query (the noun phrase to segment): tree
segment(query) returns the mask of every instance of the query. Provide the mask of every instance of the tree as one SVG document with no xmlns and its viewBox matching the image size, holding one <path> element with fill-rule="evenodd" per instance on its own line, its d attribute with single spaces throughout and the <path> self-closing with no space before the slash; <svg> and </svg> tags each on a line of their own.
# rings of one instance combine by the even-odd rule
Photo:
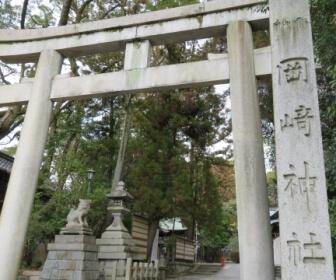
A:
<svg viewBox="0 0 336 280">
<path fill-rule="evenodd" d="M 327 85 L 332 79 L 335 80 L 336 54 L 333 46 L 336 44 L 336 39 L 333 35 L 336 31 L 336 25 L 335 18 L 336 10 L 334 1 L 330 0 L 311 0 L 311 10 L 312 22 L 313 36 L 315 49 L 315 53 L 318 59 L 322 66 L 322 70 L 323 74 L 318 81 L 321 87 L 321 83 Z M 326 83 L 322 82 L 325 78 Z"/>
<path fill-rule="evenodd" d="M 238 248 L 232 248 L 232 241 L 237 239 L 238 235 L 237 226 L 237 215 L 236 204 L 235 200 L 231 200 L 224 203 L 222 207 L 222 217 L 218 227 L 214 231 L 210 228 L 206 227 L 201 230 L 199 235 L 198 242 L 200 248 L 203 252 L 203 257 L 204 257 L 201 261 L 215 262 L 219 262 L 221 256 L 224 249 L 237 250 L 238 252 Z"/>
<path fill-rule="evenodd" d="M 311 6 L 312 24 L 315 53 L 318 59 L 321 64 L 322 68 L 318 75 L 318 85 L 320 112 L 323 144 L 325 163 L 327 185 L 329 204 L 330 223 L 333 248 L 335 251 L 336 243 L 336 226 L 335 222 L 336 214 L 336 179 L 334 154 L 336 150 L 336 128 L 335 124 L 336 112 L 336 90 L 335 86 L 336 76 L 336 53 L 333 47 L 336 43 L 336 39 L 334 35 L 336 31 L 336 24 L 335 19 L 336 9 L 334 1 L 328 0 L 311 0 Z"/>
<path fill-rule="evenodd" d="M 130 189 L 135 198 L 134 208 L 148 215 L 150 222 L 151 234 L 155 233 L 160 218 L 167 218 L 179 216 L 185 219 L 191 231 L 191 237 L 193 237 L 194 221 L 201 227 L 216 225 L 215 220 L 219 217 L 218 210 L 221 202 L 217 183 L 214 178 L 211 168 L 212 157 L 207 153 L 207 147 L 217 141 L 216 137 L 221 137 L 221 133 L 215 133 L 221 130 L 220 126 L 225 123 L 225 119 L 220 114 L 223 104 L 220 97 L 213 92 L 211 88 L 200 88 L 202 89 L 178 90 L 171 92 L 155 93 L 148 95 L 146 99 L 139 99 L 135 107 L 136 124 L 142 124 L 134 127 L 135 138 L 131 140 L 130 153 L 134 164 L 129 183 Z M 150 239 L 149 244 L 153 241 Z"/>
</svg>

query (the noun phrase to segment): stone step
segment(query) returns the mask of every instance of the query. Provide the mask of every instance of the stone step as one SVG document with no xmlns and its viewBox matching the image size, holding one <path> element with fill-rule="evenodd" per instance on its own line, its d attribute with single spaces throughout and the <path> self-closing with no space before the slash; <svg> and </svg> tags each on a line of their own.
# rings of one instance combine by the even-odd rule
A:
<svg viewBox="0 0 336 280">
<path fill-rule="evenodd" d="M 207 268 L 201 268 L 203 269 L 198 269 L 193 272 L 199 273 L 203 272 L 204 273 L 215 273 L 219 271 L 221 269 L 219 268 L 209 268 L 205 269 Z"/>
<path fill-rule="evenodd" d="M 219 264 L 200 264 L 193 272 L 193 274 L 204 275 L 211 275 L 215 274 L 221 269 L 221 265 Z"/>
<path fill-rule="evenodd" d="M 20 271 L 20 276 L 18 276 L 18 280 L 39 280 L 40 278 L 41 271 L 37 271 L 23 270 L 24 271 Z"/>
<path fill-rule="evenodd" d="M 25 270 L 23 271 L 22 272 L 22 276 L 40 276 L 41 272 L 42 271 L 33 271 Z"/>
<path fill-rule="evenodd" d="M 281 266 L 275 266 L 275 275 L 276 277 L 281 278 Z"/>
</svg>

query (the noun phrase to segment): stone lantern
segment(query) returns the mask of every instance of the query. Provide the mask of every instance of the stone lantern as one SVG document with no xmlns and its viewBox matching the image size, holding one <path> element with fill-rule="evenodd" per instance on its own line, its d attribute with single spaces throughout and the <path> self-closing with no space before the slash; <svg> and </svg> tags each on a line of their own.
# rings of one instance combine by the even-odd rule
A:
<svg viewBox="0 0 336 280">
<path fill-rule="evenodd" d="M 112 273 L 113 263 L 117 262 L 120 265 L 126 265 L 126 259 L 131 258 L 134 260 L 143 260 L 143 256 L 139 254 L 139 250 L 136 246 L 134 241 L 124 225 L 122 219 L 125 213 L 130 212 L 128 205 L 133 198 L 125 189 L 125 185 L 123 182 L 119 182 L 115 190 L 114 188 L 107 196 L 111 199 L 108 205 L 108 210 L 111 212 L 114 219 L 112 223 L 101 236 L 101 239 L 97 239 L 97 244 L 99 249 L 98 256 L 101 274 L 107 279 L 112 278 Z M 123 271 L 117 271 L 117 276 L 122 276 Z"/>
<path fill-rule="evenodd" d="M 109 230 L 120 230 L 128 232 L 124 225 L 122 219 L 125 213 L 131 212 L 130 211 L 128 207 L 129 202 L 134 198 L 124 189 L 126 185 L 122 181 L 118 183 L 117 187 L 113 190 L 107 195 L 111 200 L 108 205 L 108 210 L 111 211 L 112 215 L 114 219 L 112 224 L 106 229 Z"/>
</svg>

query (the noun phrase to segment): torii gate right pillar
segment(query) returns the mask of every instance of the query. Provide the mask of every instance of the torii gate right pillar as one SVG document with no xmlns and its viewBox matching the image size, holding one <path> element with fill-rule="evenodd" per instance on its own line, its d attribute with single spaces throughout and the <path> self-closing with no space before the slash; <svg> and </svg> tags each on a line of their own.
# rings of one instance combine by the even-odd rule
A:
<svg viewBox="0 0 336 280">
<path fill-rule="evenodd" d="M 270 0 L 270 28 L 271 32 L 274 116 L 276 135 L 277 180 L 279 204 L 281 249 L 282 273 L 282 279 L 291 280 L 321 279 L 326 280 L 334 280 L 329 220 L 321 133 L 312 42 L 309 9 L 309 0 Z"/>
</svg>

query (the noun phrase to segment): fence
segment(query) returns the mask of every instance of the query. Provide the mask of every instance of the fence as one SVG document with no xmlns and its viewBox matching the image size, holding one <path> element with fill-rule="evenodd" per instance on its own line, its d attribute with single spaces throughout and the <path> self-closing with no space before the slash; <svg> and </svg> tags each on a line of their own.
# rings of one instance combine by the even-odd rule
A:
<svg viewBox="0 0 336 280">
<path fill-rule="evenodd" d="M 177 237 L 176 240 L 176 252 L 175 259 L 179 260 L 194 261 L 194 242 L 191 240 L 186 239 L 179 237 Z"/>
<path fill-rule="evenodd" d="M 143 259 L 147 259 L 147 250 L 148 230 L 148 220 L 145 218 L 136 215 L 132 215 L 132 239 L 134 240 L 135 244 L 139 249 L 139 254 L 143 255 Z"/>
<path fill-rule="evenodd" d="M 154 263 L 143 263 L 133 262 L 132 258 L 128 258 L 126 263 L 126 267 L 121 265 L 116 262 L 113 264 L 112 271 L 112 278 L 107 280 L 158 280 L 159 276 L 159 263 L 157 259 Z M 124 276 L 117 276 L 117 271 L 123 271 L 125 272 Z"/>
</svg>

